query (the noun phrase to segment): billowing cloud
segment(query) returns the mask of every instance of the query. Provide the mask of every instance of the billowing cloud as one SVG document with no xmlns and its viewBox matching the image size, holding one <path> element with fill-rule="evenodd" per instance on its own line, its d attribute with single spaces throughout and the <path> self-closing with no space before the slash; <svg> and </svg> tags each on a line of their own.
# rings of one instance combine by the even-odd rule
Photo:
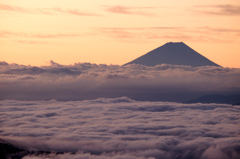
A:
<svg viewBox="0 0 240 159">
<path fill-rule="evenodd" d="M 69 158 L 89 158 L 100 159 L 116 158 L 121 159 L 125 158 L 140 159 L 199 159 L 238 159 L 240 156 L 239 150 L 240 144 L 240 126 L 240 107 L 236 106 L 221 104 L 185 104 L 166 102 L 141 102 L 132 100 L 126 97 L 120 98 L 102 98 L 93 100 L 61 102 L 53 100 L 49 101 L 19 101 L 11 100 L 1 101 L 0 112 L 1 127 L 0 132 L 0 138 L 13 144 L 21 148 L 32 151 L 42 151 L 53 152 L 53 154 L 33 155 L 24 156 L 24 159 L 35 158 L 39 159 L 50 158 L 58 159 Z M 61 152 L 64 154 L 56 154 L 55 152 Z"/>
<path fill-rule="evenodd" d="M 200 8 L 203 10 L 195 10 L 195 12 L 203 14 L 217 15 L 230 16 L 240 16 L 240 5 L 231 5 L 227 4 L 225 5 L 218 5 L 202 6 L 197 6 L 194 8 Z"/>
<path fill-rule="evenodd" d="M 73 65 L 62 65 L 52 62 L 50 66 L 43 66 L 39 67 L 33 66 L 27 66 L 15 64 L 8 64 L 4 63 L 0 67 L 0 99 L 40 100 L 47 100 L 51 99 L 64 100 L 74 100 L 95 99 L 101 97 L 117 97 L 126 96 L 138 100 L 178 101 L 183 102 L 190 99 L 198 97 L 202 95 L 215 94 L 223 94 L 228 95 L 238 93 L 240 92 L 240 69 L 234 68 L 204 67 L 177 66 L 164 64 L 153 67 L 148 67 L 140 65 L 129 65 L 125 66 L 111 65 L 99 65 L 87 63 L 77 63 Z"/>
<path fill-rule="evenodd" d="M 153 13 L 147 11 L 150 10 L 155 9 L 155 7 L 131 7 L 118 5 L 116 6 L 105 6 L 106 9 L 105 10 L 112 13 L 123 14 L 136 15 L 151 16 L 157 16 Z"/>
</svg>

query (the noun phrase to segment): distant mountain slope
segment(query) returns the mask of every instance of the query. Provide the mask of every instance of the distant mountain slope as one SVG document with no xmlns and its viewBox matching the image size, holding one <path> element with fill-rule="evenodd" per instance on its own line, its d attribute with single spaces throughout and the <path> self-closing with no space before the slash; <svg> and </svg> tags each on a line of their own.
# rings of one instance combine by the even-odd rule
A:
<svg viewBox="0 0 240 159">
<path fill-rule="evenodd" d="M 191 100 L 190 100 L 185 103 L 215 103 L 230 104 L 238 105 L 239 102 L 240 104 L 240 94 L 236 94 L 228 96 L 220 95 L 221 94 L 216 94 L 214 95 L 210 95 L 202 96 L 198 98 Z"/>
<path fill-rule="evenodd" d="M 169 42 L 162 46 L 157 48 L 138 58 L 130 62 L 125 64 L 125 65 L 132 64 L 139 64 L 149 66 L 153 66 L 161 64 L 184 65 L 196 67 L 203 66 L 219 66 L 219 65 L 211 61 L 205 57 L 198 53 L 182 42 L 172 43 L 174 42 Z"/>
<path fill-rule="evenodd" d="M 0 158 L 3 159 L 19 159 L 26 155 L 28 152 L 24 150 L 18 148 L 7 142 L 0 139 Z"/>
</svg>

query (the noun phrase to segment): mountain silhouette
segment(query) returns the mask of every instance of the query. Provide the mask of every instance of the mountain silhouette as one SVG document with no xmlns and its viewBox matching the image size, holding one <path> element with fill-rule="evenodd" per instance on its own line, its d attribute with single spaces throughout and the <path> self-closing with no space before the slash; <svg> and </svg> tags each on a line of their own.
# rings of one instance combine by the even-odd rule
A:
<svg viewBox="0 0 240 159">
<path fill-rule="evenodd" d="M 194 50 L 182 42 L 169 42 L 160 47 L 157 48 L 134 60 L 128 63 L 127 63 L 123 65 L 134 64 L 139 64 L 147 66 L 154 66 L 162 64 L 182 65 L 197 67 L 204 66 L 217 66 L 222 67 L 217 64 L 211 61 Z"/>
</svg>

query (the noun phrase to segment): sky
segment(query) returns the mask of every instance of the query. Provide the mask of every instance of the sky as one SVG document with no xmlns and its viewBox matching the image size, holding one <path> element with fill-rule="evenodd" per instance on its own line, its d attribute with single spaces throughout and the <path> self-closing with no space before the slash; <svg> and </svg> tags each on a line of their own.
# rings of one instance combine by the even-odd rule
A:
<svg viewBox="0 0 240 159">
<path fill-rule="evenodd" d="M 92 100 L 62 102 L 53 100 L 49 101 L 20 101 L 12 100 L 0 101 L 1 106 L 0 109 L 1 125 L 0 138 L 20 148 L 27 150 L 43 151 L 52 152 L 52 154 L 44 154 L 32 153 L 22 159 L 74 159 L 78 158 L 85 159 L 182 159 L 239 159 L 240 115 L 240 107 L 226 104 L 185 104 L 166 102 L 141 102 L 132 100 L 126 97 L 108 99 L 104 98 Z M 54 153 L 55 152 L 66 152 L 61 154 Z"/>
<path fill-rule="evenodd" d="M 239 52 L 240 48 L 240 23 L 239 19 L 240 15 L 240 0 L 210 0 L 206 1 L 198 0 L 193 1 L 187 0 L 173 0 L 169 1 L 151 0 L 103 0 L 99 1 L 93 0 L 84 1 L 76 0 L 20 0 L 1 0 L 0 5 L 0 61 L 5 61 L 8 63 L 14 63 L 37 66 L 48 65 L 51 60 L 67 65 L 79 62 L 87 62 L 99 64 L 113 64 L 122 65 L 170 41 L 175 42 L 182 41 L 201 54 L 216 63 L 224 67 L 240 67 L 239 62 L 240 56 Z"/>
</svg>

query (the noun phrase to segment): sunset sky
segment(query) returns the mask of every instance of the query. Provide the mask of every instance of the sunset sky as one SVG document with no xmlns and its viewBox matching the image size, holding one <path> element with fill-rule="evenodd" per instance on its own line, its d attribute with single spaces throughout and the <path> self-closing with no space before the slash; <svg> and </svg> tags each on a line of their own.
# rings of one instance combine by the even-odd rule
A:
<svg viewBox="0 0 240 159">
<path fill-rule="evenodd" d="M 240 57 L 240 0 L 210 0 L 206 1 L 198 0 L 193 1 L 187 0 L 173 0 L 169 1 L 153 0 L 89 0 L 87 1 L 75 0 L 0 0 L 0 61 L 5 61 L 9 63 L 15 63 L 27 65 L 49 65 L 50 60 L 63 64 L 73 64 L 79 62 L 87 62 L 99 64 L 113 64 L 122 65 L 170 41 L 176 42 L 181 41 L 185 43 L 199 53 L 220 65 L 226 67 L 240 67 L 239 61 Z"/>
</svg>

